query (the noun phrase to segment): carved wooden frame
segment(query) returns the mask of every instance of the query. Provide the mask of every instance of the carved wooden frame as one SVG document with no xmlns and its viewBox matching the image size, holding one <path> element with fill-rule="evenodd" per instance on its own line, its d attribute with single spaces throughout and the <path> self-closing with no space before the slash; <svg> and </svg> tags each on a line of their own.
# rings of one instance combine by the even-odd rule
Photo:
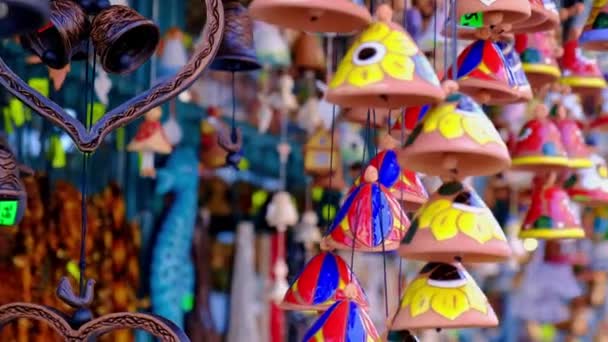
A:
<svg viewBox="0 0 608 342">
<path fill-rule="evenodd" d="M 224 13 L 221 0 L 201 0 L 202 7 L 206 8 L 206 21 L 203 30 L 203 37 L 206 37 L 206 42 L 197 47 L 187 64 L 173 77 L 153 87 L 129 100 L 106 113 L 88 129 L 77 119 L 72 117 L 61 107 L 32 88 L 10 69 L 6 63 L 0 58 L 0 84 L 34 111 L 63 129 L 73 140 L 78 148 L 84 152 L 92 152 L 100 145 L 106 135 L 116 128 L 127 124 L 140 117 L 151 109 L 158 106 L 176 96 L 190 86 L 201 74 L 210 63 L 218 51 L 224 29 Z"/>
</svg>

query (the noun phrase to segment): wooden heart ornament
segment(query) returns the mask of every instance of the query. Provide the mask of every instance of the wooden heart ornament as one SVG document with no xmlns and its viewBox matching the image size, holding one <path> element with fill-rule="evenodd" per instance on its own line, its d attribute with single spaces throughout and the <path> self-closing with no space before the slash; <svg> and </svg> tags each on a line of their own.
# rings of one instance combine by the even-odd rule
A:
<svg viewBox="0 0 608 342">
<path fill-rule="evenodd" d="M 149 111 L 176 96 L 190 86 L 201 74 L 214 57 L 219 47 L 224 29 L 223 9 L 221 0 L 201 0 L 201 6 L 206 9 L 206 22 L 202 32 L 205 41 L 197 47 L 188 63 L 173 77 L 156 85 L 106 113 L 88 129 L 77 119 L 72 117 L 60 106 L 32 88 L 10 69 L 0 57 L 0 84 L 34 111 L 63 129 L 73 140 L 78 148 L 84 152 L 92 152 L 100 145 L 106 135 L 117 128 L 135 120 Z"/>
</svg>

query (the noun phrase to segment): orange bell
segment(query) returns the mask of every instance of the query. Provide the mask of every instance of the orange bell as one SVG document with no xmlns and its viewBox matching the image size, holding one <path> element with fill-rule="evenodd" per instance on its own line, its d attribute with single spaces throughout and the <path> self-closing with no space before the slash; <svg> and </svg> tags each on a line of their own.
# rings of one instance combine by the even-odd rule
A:
<svg viewBox="0 0 608 342">
<path fill-rule="evenodd" d="M 304 70 L 312 70 L 320 73 L 324 73 L 326 68 L 325 61 L 325 56 L 319 37 L 305 32 L 301 32 L 293 46 L 294 64 L 297 68 Z"/>
<path fill-rule="evenodd" d="M 495 262 L 508 258 L 511 253 L 510 247 L 500 226 L 489 209 L 473 189 L 459 182 L 455 181 L 443 184 L 421 209 L 417 213 L 406 236 L 403 240 L 399 249 L 400 255 L 405 258 L 418 260 L 450 262 L 457 260 L 463 260 L 467 262 Z"/>
<path fill-rule="evenodd" d="M 423 267 L 419 274 L 407 287 L 401 300 L 400 308 L 391 325 L 390 330 L 415 329 L 438 329 L 445 328 L 449 329 L 482 327 L 494 327 L 498 325 L 498 320 L 487 298 L 469 274 L 460 263 L 438 263 L 432 262 Z"/>
</svg>

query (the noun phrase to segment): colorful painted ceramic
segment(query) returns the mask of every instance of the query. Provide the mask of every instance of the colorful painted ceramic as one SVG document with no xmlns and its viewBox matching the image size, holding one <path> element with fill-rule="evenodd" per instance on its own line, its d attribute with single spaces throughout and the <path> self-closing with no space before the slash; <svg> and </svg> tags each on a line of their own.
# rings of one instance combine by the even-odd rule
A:
<svg viewBox="0 0 608 342">
<path fill-rule="evenodd" d="M 319 37 L 315 35 L 304 32 L 302 32 L 296 40 L 293 46 L 294 65 L 301 70 L 308 70 L 317 71 L 323 73 L 326 67 L 324 51 Z"/>
<path fill-rule="evenodd" d="M 425 205 L 417 212 L 408 232 L 402 242 L 399 251 L 401 256 L 408 259 L 431 261 L 451 262 L 457 259 L 467 262 L 494 262 L 504 260 L 511 255 L 510 247 L 502 230 L 491 211 L 473 189 L 459 182 L 455 181 L 444 184 L 433 194 Z"/>
<path fill-rule="evenodd" d="M 408 138 L 404 147 L 399 152 L 400 163 L 415 171 L 433 175 L 444 175 L 453 171 L 457 171 L 458 178 L 475 175 L 491 175 L 510 167 L 510 157 L 506 145 L 493 125 L 477 103 L 467 95 L 456 93 L 449 95 L 445 102 L 430 111 Z M 457 165 L 447 165 L 453 163 Z"/>
<path fill-rule="evenodd" d="M 380 341 L 380 337 L 373 323 L 367 313 L 353 301 L 339 301 L 332 306 L 317 319 L 306 333 L 302 341 L 305 342 L 321 342 L 325 341 L 338 342 L 364 341 L 368 342 L 375 341 Z"/>
<path fill-rule="evenodd" d="M 362 184 L 352 188 L 329 228 L 323 242 L 328 249 L 356 250 L 369 252 L 388 251 L 396 250 L 409 225 L 409 220 L 396 199 L 387 186 L 391 186 L 398 179 L 399 173 L 387 174 L 381 174 L 375 166 L 369 165 L 365 170 Z"/>
<path fill-rule="evenodd" d="M 390 132 L 391 136 L 399 141 L 404 141 L 411 133 L 414 129 L 423 119 L 430 110 L 432 106 L 428 105 L 421 106 L 409 107 L 404 110 L 397 115 L 395 115 L 395 119 Z"/>
<path fill-rule="evenodd" d="M 368 10 L 364 7 L 347 0 L 323 1 L 325 0 L 253 0 L 249 7 L 249 11 L 254 18 L 282 27 L 297 30 L 309 32 L 324 32 L 349 33 L 360 30 L 370 23 L 372 19 Z"/>
<path fill-rule="evenodd" d="M 314 257 L 307 263 L 302 271 L 295 277 L 280 306 L 283 310 L 314 311 L 324 311 L 337 302 L 341 300 L 345 300 L 349 299 L 358 304 L 362 309 L 366 309 L 368 305 L 367 299 L 354 274 L 343 259 L 334 253 L 322 252 Z M 347 294 L 347 287 L 350 283 L 351 287 L 349 290 L 355 290 L 352 294 Z M 348 295 L 353 295 L 351 299 Z"/>
<path fill-rule="evenodd" d="M 594 0 L 593 6 L 587 20 L 582 33 L 579 39 L 580 47 L 587 50 L 604 51 L 608 50 L 608 1 L 604 0 Z"/>
<path fill-rule="evenodd" d="M 472 0 L 470 1 L 462 1 L 457 3 L 456 11 L 458 18 L 469 15 L 476 14 L 481 14 L 483 19 L 484 26 L 495 26 L 501 24 L 510 24 L 504 28 L 508 32 L 511 25 L 528 19 L 532 13 L 529 0 L 518 0 L 514 1 L 504 0 Z"/>
<path fill-rule="evenodd" d="M 445 94 L 433 69 L 429 62 L 403 28 L 391 22 L 392 12 L 387 5 L 382 5 L 378 10 L 379 20 L 371 25 L 361 34 L 350 48 L 342 60 L 329 85 L 327 100 L 345 108 L 396 108 L 436 103 L 444 99 Z"/>
<path fill-rule="evenodd" d="M 571 40 L 564 43 L 564 53 L 562 57 L 561 62 L 563 73 L 560 83 L 569 86 L 573 92 L 584 96 L 589 95 L 599 95 L 603 89 L 608 86 L 597 64 L 597 60 L 588 58 L 583 56 L 576 40 Z"/>
<path fill-rule="evenodd" d="M 501 50 L 494 42 L 487 40 L 477 40 L 465 48 L 460 54 L 457 60 L 457 70 L 456 79 L 459 85 L 460 91 L 474 98 L 479 102 L 485 104 L 489 104 L 515 102 L 518 97 L 517 92 L 513 89 L 515 82 L 510 72 L 509 72 L 507 63 Z M 453 68 L 448 68 L 448 78 L 453 79 Z"/>
<path fill-rule="evenodd" d="M 498 325 L 498 320 L 488 300 L 469 273 L 464 269 L 460 263 L 428 263 L 420 272 L 418 276 L 407 287 L 401 300 L 400 308 L 391 326 L 391 330 L 410 329 L 437 329 L 444 328 L 448 329 L 482 327 L 494 327 Z"/>
<path fill-rule="evenodd" d="M 167 154 L 171 153 L 173 148 L 165 134 L 160 119 L 162 115 L 161 109 L 157 107 L 151 110 L 145 115 L 145 119 L 139 127 L 136 135 L 127 147 L 127 151 L 142 152 L 142 157 L 140 171 L 141 175 L 145 177 L 155 177 L 154 158 L 154 153 Z"/>
<path fill-rule="evenodd" d="M 561 134 L 558 128 L 548 117 L 548 111 L 545 105 L 539 104 L 535 109 L 536 118 L 530 120 L 522 127 L 511 152 L 513 168 L 535 172 L 539 171 L 562 170 L 566 169 L 570 167 L 568 156 L 562 143 L 562 139 Z"/>
<path fill-rule="evenodd" d="M 573 201 L 580 202 L 587 206 L 599 206 L 608 205 L 608 168 L 605 159 L 597 154 L 592 154 L 589 158 L 593 164 L 591 167 L 580 169 L 568 177 L 564 183 L 564 187 Z"/>
<path fill-rule="evenodd" d="M 515 50 L 514 41 L 503 41 L 497 43 L 501 49 L 507 63 L 508 70 L 512 75 L 515 84 L 514 89 L 518 95 L 518 100 L 515 102 L 527 102 L 531 100 L 533 95 L 532 93 L 532 89 L 523 68 L 519 54 Z M 504 104 L 513 103 L 508 101 Z"/>
<path fill-rule="evenodd" d="M 524 221 L 523 226 L 519 233 L 521 239 L 529 238 L 544 239 L 578 239 L 586 237 L 584 231 L 579 221 L 570 208 L 570 199 L 564 189 L 556 185 L 544 185 L 542 180 L 536 180 L 533 190 L 530 205 Z"/>
<path fill-rule="evenodd" d="M 539 89 L 544 86 L 552 83 L 558 80 L 561 75 L 561 73 L 554 55 L 554 50 L 548 39 L 549 32 L 539 32 L 530 34 L 516 34 L 515 50 L 521 55 L 522 66 L 533 89 Z"/>
<path fill-rule="evenodd" d="M 567 117 L 563 105 L 555 105 L 552 109 L 552 114 L 553 120 L 560 132 L 561 140 L 567 154 L 569 161 L 570 168 L 587 168 L 592 166 L 592 162 L 590 159 L 591 152 L 587 146 L 581 130 L 576 120 L 572 118 Z"/>
<path fill-rule="evenodd" d="M 530 0 L 531 10 L 531 15 L 527 20 L 514 24 L 512 32 L 519 33 L 529 33 L 549 31 L 555 29 L 559 26 L 560 22 L 559 14 L 554 0 Z"/>
</svg>

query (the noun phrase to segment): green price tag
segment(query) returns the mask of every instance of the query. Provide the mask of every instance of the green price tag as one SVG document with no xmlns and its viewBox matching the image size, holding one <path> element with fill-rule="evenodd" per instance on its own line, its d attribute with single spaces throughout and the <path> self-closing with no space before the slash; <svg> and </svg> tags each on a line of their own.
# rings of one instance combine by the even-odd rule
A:
<svg viewBox="0 0 608 342">
<path fill-rule="evenodd" d="M 14 200 L 9 200 L 7 201 L 0 201 L 0 225 L 5 226 L 11 226 L 15 224 L 18 208 L 18 201 Z"/>
<path fill-rule="evenodd" d="M 483 14 L 482 12 L 478 12 L 476 13 L 471 13 L 461 16 L 460 21 L 460 25 L 463 26 L 467 27 L 478 28 L 483 27 Z"/>
</svg>

